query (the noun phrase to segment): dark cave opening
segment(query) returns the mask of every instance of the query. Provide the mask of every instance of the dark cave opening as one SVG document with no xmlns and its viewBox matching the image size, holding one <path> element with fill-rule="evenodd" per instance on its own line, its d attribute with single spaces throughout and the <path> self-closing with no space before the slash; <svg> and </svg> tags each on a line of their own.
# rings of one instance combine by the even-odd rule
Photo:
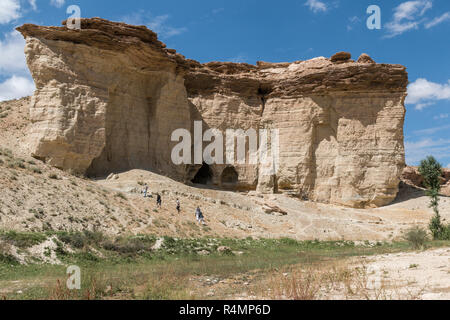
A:
<svg viewBox="0 0 450 320">
<path fill-rule="evenodd" d="M 221 183 L 226 186 L 236 185 L 238 182 L 239 177 L 234 167 L 228 167 L 222 172 L 221 179 Z"/>
<path fill-rule="evenodd" d="M 259 88 L 258 89 L 258 93 L 257 93 L 261 100 L 262 108 L 262 113 L 264 113 L 267 97 L 273 90 L 271 86 L 267 84 L 260 84 Z"/>
<path fill-rule="evenodd" d="M 213 174 L 211 169 L 210 166 L 205 163 L 204 162 L 202 166 L 195 176 L 194 179 L 190 180 L 195 184 L 199 184 L 206 185 L 211 183 L 212 182 Z"/>
</svg>

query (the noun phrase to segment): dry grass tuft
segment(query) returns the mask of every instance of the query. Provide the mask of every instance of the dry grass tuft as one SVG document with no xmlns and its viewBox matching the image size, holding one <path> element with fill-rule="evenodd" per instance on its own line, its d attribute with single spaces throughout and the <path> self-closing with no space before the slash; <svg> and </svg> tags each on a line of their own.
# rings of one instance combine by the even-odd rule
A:
<svg viewBox="0 0 450 320">
<path fill-rule="evenodd" d="M 377 272 L 371 271 L 364 265 L 354 267 L 340 263 L 338 263 L 330 267 L 318 268 L 295 269 L 288 272 L 279 272 L 272 275 L 268 283 L 260 286 L 261 290 L 259 292 L 261 297 L 276 300 L 381 300 L 414 300 L 419 299 L 424 290 L 410 290 L 401 283 L 385 278 L 382 272 Z"/>
</svg>

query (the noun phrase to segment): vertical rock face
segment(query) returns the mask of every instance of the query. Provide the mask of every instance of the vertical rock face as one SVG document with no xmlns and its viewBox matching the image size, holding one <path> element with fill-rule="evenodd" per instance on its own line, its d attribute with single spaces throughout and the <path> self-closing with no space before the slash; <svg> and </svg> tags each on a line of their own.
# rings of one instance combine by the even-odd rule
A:
<svg viewBox="0 0 450 320">
<path fill-rule="evenodd" d="M 24 25 L 18 29 L 27 40 L 26 53 L 28 63 L 37 87 L 31 106 L 33 130 L 30 140 L 30 149 L 35 156 L 59 168 L 96 175 L 134 168 L 143 168 L 167 175 L 181 181 L 206 181 L 226 189 L 244 189 L 265 192 L 285 192 L 313 200 L 357 207 L 386 205 L 395 198 L 401 173 L 404 167 L 403 127 L 405 111 L 403 103 L 406 96 L 407 74 L 404 66 L 377 64 L 365 54 L 355 63 L 347 53 L 339 53 L 331 59 L 317 58 L 312 60 L 277 64 L 260 62 L 256 65 L 214 62 L 205 64 L 186 59 L 157 40 L 156 34 L 147 29 L 95 18 L 82 20 L 82 31 L 73 31 L 65 28 Z M 228 129 L 279 129 L 279 169 L 275 176 L 263 174 L 262 164 L 206 165 L 175 165 L 171 159 L 171 150 L 178 142 L 171 142 L 172 131 L 181 128 L 193 131 L 194 121 L 201 121 L 205 130 L 215 128 L 224 133 Z"/>
<path fill-rule="evenodd" d="M 36 157 L 44 159 L 56 167 L 73 170 L 82 173 L 100 174 L 133 168 L 153 169 L 180 175 L 184 170 L 172 164 L 168 150 L 171 132 L 178 128 L 190 126 L 190 114 L 183 77 L 179 70 L 183 64 L 177 62 L 178 56 L 169 57 L 154 33 L 144 28 L 111 23 L 100 19 L 83 20 L 83 32 L 69 31 L 65 28 L 48 28 L 26 25 L 20 28 L 27 41 L 25 52 L 29 66 L 37 88 L 31 104 L 31 118 L 34 124 L 30 141 L 30 148 Z"/>
<path fill-rule="evenodd" d="M 377 65 L 367 58 L 367 64 L 344 60 L 348 53 L 334 63 L 328 59 L 322 58 L 288 64 L 272 64 L 260 62 L 255 66 L 226 63 L 212 63 L 191 68 L 186 77 L 186 83 L 189 99 L 199 110 L 208 127 L 219 128 L 277 128 L 280 133 L 280 168 L 275 181 L 269 176 L 252 175 L 255 171 L 247 166 L 235 166 L 240 176 L 246 178 L 246 183 L 264 192 L 276 190 L 293 194 L 321 202 L 328 202 L 357 207 L 385 205 L 393 200 L 398 190 L 399 177 L 404 167 L 403 126 L 405 113 L 404 100 L 406 95 L 407 75 L 404 67 L 397 65 Z"/>
</svg>

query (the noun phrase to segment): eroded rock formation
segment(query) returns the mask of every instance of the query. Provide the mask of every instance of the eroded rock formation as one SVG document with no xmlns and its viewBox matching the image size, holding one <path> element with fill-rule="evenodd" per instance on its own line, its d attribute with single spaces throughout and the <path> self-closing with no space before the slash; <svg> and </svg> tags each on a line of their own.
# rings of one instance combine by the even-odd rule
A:
<svg viewBox="0 0 450 320">
<path fill-rule="evenodd" d="M 94 19 L 82 19 L 81 30 L 69 30 L 65 27 L 44 27 L 26 24 L 18 29 L 26 39 L 27 61 L 37 88 L 31 103 L 32 133 L 30 140 L 30 148 L 34 156 L 62 169 L 98 175 L 134 168 L 148 169 L 185 182 L 198 177 L 219 186 L 268 192 L 281 191 L 318 201 L 357 207 L 386 205 L 395 198 L 404 163 L 403 126 L 405 112 L 404 102 L 408 80 L 405 67 L 398 65 L 377 64 L 365 54 L 355 63 L 348 53 L 340 53 L 329 59 L 323 57 L 290 63 L 275 63 L 259 62 L 255 65 L 217 62 L 202 64 L 184 57 L 157 40 L 156 34 L 146 28 Z M 180 127 L 191 131 L 195 120 L 203 122 L 203 129 L 280 129 L 280 167 L 276 176 L 263 176 L 259 165 L 213 165 L 208 167 L 197 165 L 174 165 L 171 160 L 171 150 L 178 143 L 170 141 L 172 132 Z M 200 169 L 203 176 L 197 177 Z"/>
<path fill-rule="evenodd" d="M 404 183 L 411 186 L 425 189 L 424 180 L 422 176 L 419 172 L 418 167 L 413 167 L 409 166 L 404 169 L 402 174 L 401 179 Z M 442 184 L 440 193 L 446 196 L 450 196 L 450 168 L 442 168 L 441 186 Z"/>
</svg>

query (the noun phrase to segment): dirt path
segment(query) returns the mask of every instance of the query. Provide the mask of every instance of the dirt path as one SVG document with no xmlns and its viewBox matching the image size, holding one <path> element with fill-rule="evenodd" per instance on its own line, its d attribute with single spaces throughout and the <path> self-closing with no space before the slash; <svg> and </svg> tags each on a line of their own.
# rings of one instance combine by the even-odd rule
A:
<svg viewBox="0 0 450 320">
<path fill-rule="evenodd" d="M 168 225 L 182 225 L 193 221 L 195 209 L 199 204 L 208 222 L 208 226 L 217 236 L 245 237 L 249 236 L 271 238 L 288 237 L 300 240 L 361 240 L 382 241 L 400 239 L 404 231 L 415 225 L 427 226 L 432 214 L 428 206 L 428 198 L 420 195 L 386 207 L 374 209 L 357 209 L 307 202 L 281 194 L 273 195 L 258 195 L 254 193 L 237 193 L 198 188 L 182 184 L 161 176 L 143 170 L 134 170 L 118 174 L 118 179 L 104 179 L 96 181 L 100 186 L 122 192 L 132 197 L 134 211 L 143 211 L 148 208 L 155 218 L 163 218 Z M 163 208 L 153 215 L 154 199 L 144 199 L 138 194 L 143 182 L 148 183 L 150 192 L 161 192 L 163 199 Z M 441 203 L 441 213 L 444 219 L 450 220 L 450 198 L 442 198 Z M 268 205 L 276 206 L 288 214 L 284 215 L 275 212 L 266 213 L 263 208 Z M 179 216 L 175 214 L 175 201 L 178 197 L 181 201 L 183 214 Z M 169 228 L 169 232 L 177 229 Z M 146 230 L 142 227 L 140 233 Z"/>
</svg>

